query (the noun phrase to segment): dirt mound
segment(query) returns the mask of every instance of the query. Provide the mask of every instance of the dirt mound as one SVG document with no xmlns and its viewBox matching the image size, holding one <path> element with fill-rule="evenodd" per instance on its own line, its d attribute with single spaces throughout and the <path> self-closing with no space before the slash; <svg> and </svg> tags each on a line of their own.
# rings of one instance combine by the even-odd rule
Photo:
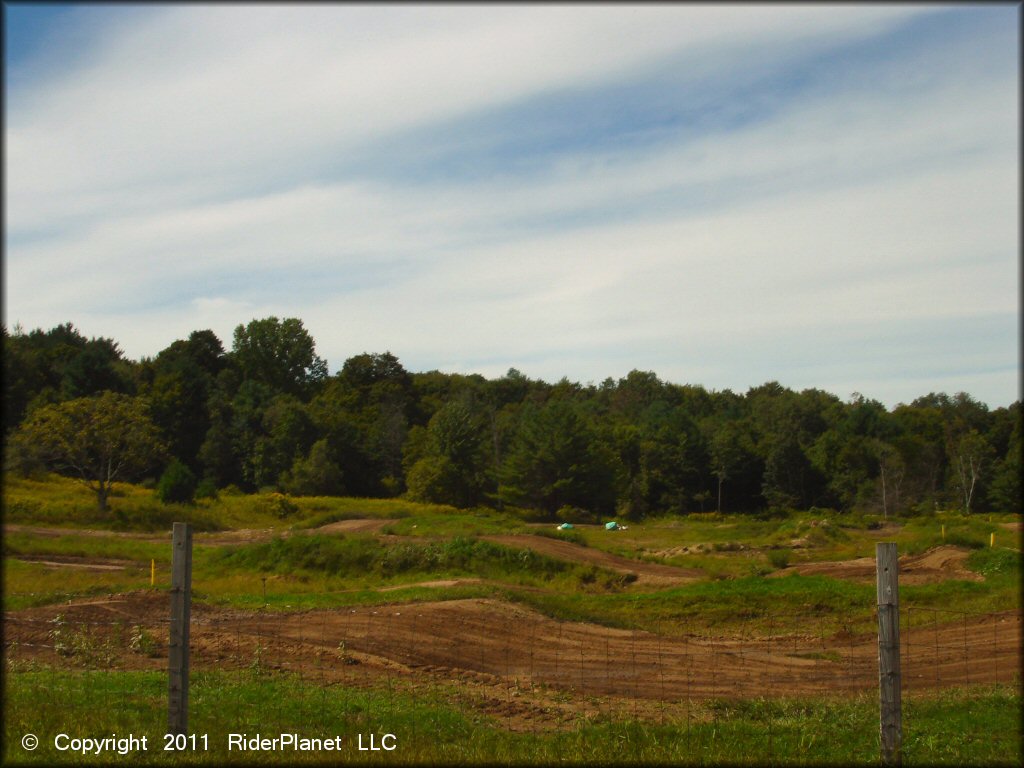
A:
<svg viewBox="0 0 1024 768">
<path fill-rule="evenodd" d="M 67 528 L 58 528 L 12 524 L 3 524 L 4 533 L 26 533 L 45 538 L 57 538 L 69 535 L 96 537 L 113 537 L 153 541 L 171 541 L 171 532 L 147 533 L 85 529 Z"/>
<path fill-rule="evenodd" d="M 940 546 L 918 555 L 904 555 L 899 558 L 899 579 L 901 584 L 915 585 L 933 583 L 954 579 L 972 581 L 984 581 L 983 576 L 966 568 L 966 562 L 971 550 L 962 547 Z M 779 577 L 794 573 L 805 575 L 821 575 L 849 580 L 874 582 L 876 575 L 875 557 L 864 557 L 846 561 L 816 562 L 798 564 L 772 573 L 769 577 Z"/>
<path fill-rule="evenodd" d="M 376 532 L 395 522 L 393 519 L 351 519 L 349 520 L 343 520 L 331 523 L 309 530 L 308 533 L 315 534 L 325 534 L 367 532 Z"/>
<path fill-rule="evenodd" d="M 193 669 L 290 671 L 324 683 L 360 687 L 382 684 L 411 691 L 456 683 L 453 703 L 504 719 L 510 728 L 553 727 L 587 714 L 630 710 L 641 715 L 685 705 L 691 700 L 828 694 L 871 690 L 877 687 L 877 638 L 873 632 L 860 636 L 754 635 L 737 638 L 662 634 L 553 619 L 529 609 L 490 598 L 285 612 L 229 610 L 204 604 L 193 604 L 191 638 Z M 92 647 L 109 649 L 113 668 L 166 668 L 165 651 L 147 655 L 131 652 L 128 641 L 133 626 L 144 626 L 162 650 L 166 648 L 170 597 L 164 592 L 144 592 L 5 613 L 5 641 L 9 658 L 76 664 L 76 658 L 55 655 L 53 631 L 90 633 Z M 918 690 L 971 683 L 1012 682 L 1019 673 L 1021 657 L 1021 615 L 1018 611 L 974 616 L 935 611 L 903 629 L 903 676 L 905 689 Z"/>
<path fill-rule="evenodd" d="M 377 588 L 377 591 L 384 592 L 393 591 L 416 587 L 439 588 L 478 584 L 484 583 L 483 579 L 475 578 L 466 578 L 464 579 L 446 579 L 418 582 L 407 584 L 403 584 Z"/>
<path fill-rule="evenodd" d="M 119 560 L 103 558 L 92 558 L 73 556 L 49 555 L 19 555 L 10 557 L 10 559 L 31 562 L 53 568 L 75 568 L 87 570 L 105 571 L 120 570 L 130 567 L 136 567 L 138 563 L 126 560 Z"/>
<path fill-rule="evenodd" d="M 597 549 L 543 536 L 527 534 L 484 536 L 480 538 L 511 547 L 528 548 L 539 553 L 563 560 L 580 563 L 588 563 L 623 573 L 632 573 L 637 575 L 637 584 L 648 586 L 670 586 L 695 580 L 704 576 L 700 571 L 630 559 L 602 551 Z"/>
</svg>

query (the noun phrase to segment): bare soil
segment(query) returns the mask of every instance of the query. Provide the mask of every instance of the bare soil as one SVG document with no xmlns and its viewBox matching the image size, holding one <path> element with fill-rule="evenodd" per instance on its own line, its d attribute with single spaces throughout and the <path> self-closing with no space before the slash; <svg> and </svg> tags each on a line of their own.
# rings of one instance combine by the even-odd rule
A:
<svg viewBox="0 0 1024 768">
<path fill-rule="evenodd" d="M 647 586 L 671 586 L 693 581 L 704 576 L 700 571 L 626 558 L 597 549 L 547 537 L 527 534 L 481 536 L 481 538 L 511 547 L 528 548 L 542 554 L 568 561 L 591 564 L 622 573 L 631 573 L 637 576 L 636 584 Z"/>
<path fill-rule="evenodd" d="M 558 728 L 580 718 L 615 712 L 650 718 L 708 698 L 738 698 L 851 693 L 877 688 L 877 639 L 875 635 L 821 637 L 796 634 L 727 639 L 693 635 L 671 636 L 552 619 L 524 607 L 490 599 L 470 599 L 439 602 L 283 612 L 250 612 L 193 604 L 191 638 L 193 669 L 238 669 L 240 673 L 290 671 L 327 684 L 441 691 L 449 701 L 505 720 L 511 729 Z M 169 602 L 167 593 L 147 591 L 5 613 L 5 637 L 8 658 L 76 664 L 76 658 L 56 656 L 51 635 L 58 613 L 69 630 L 88 634 L 94 645 L 109 649 L 114 667 L 165 669 Z M 902 630 L 904 689 L 918 691 L 965 684 L 1019 681 L 1021 654 L 1021 613 L 1011 612 L 973 616 L 935 614 L 933 620 L 916 619 Z M 152 657 L 130 652 L 126 634 L 135 625 L 145 626 L 161 649 Z"/>
<path fill-rule="evenodd" d="M 19 555 L 9 558 L 23 561 L 32 562 L 52 568 L 74 568 L 87 570 L 102 571 L 124 570 L 129 567 L 136 567 L 137 563 L 127 560 L 122 560 L 73 556 L 51 555 Z"/>
<path fill-rule="evenodd" d="M 951 579 L 974 581 L 984 581 L 980 574 L 967 569 L 966 562 L 971 550 L 962 547 L 940 546 L 918 555 L 904 555 L 899 558 L 899 578 L 901 584 L 917 585 L 940 582 Z M 818 575 L 864 582 L 874 582 L 876 575 L 875 557 L 865 557 L 852 560 L 801 563 L 773 572 L 769 577 L 779 577 L 794 573 L 805 575 Z"/>
<path fill-rule="evenodd" d="M 690 714 L 690 703 L 715 698 L 842 694 L 878 688 L 876 635 L 767 634 L 755 628 L 743 638 L 659 634 L 553 619 L 525 607 L 493 599 L 464 599 L 410 604 L 278 612 L 256 612 L 193 604 L 191 639 L 193 669 L 234 669 L 240 673 L 292 671 L 321 683 L 438 693 L 458 706 L 503 720 L 510 729 L 557 728 L 606 713 L 650 718 Z M 150 590 L 4 613 L 5 657 L 12 661 L 36 660 L 59 665 L 95 665 L 99 657 L 114 668 L 163 670 L 167 662 L 169 594 Z M 901 633 L 904 690 L 918 693 L 956 685 L 1021 681 L 1021 612 L 1013 611 L 982 615 L 908 610 Z M 636 560 L 534 534 L 482 537 L 573 562 L 586 563 L 637 576 L 636 584 L 667 587 L 703 577 L 699 571 Z M 900 559 L 900 583 L 919 584 L 951 579 L 982 579 L 965 567 L 969 549 L 944 546 Z M 876 577 L 873 557 L 840 562 L 801 563 L 773 574 L 802 573 L 871 582 Z M 47 555 L 19 557 L 57 568 L 116 569 L 131 565 L 130 561 Z M 262 540 L 288 532 L 254 529 L 195 535 L 198 543 L 228 544 Z M 390 520 L 344 520 L 302 533 L 380 532 Z M 53 632 L 56 628 L 88 638 L 74 654 L 57 655 Z M 151 656 L 130 650 L 130 634 L 136 625 L 145 627 L 157 646 Z M 76 530 L 76 534 L 166 541 L 169 535 Z M 28 531 L 41 536 L 67 536 L 68 530 L 9 525 L 4 530 Z M 423 581 L 418 586 L 441 587 L 483 583 L 477 579 Z"/>
<path fill-rule="evenodd" d="M 210 532 L 197 532 L 193 534 L 194 543 L 207 545 L 242 544 L 263 541 L 278 537 L 286 538 L 292 535 L 333 534 L 352 532 L 375 532 L 396 521 L 390 519 L 373 518 L 344 520 L 331 523 L 316 528 L 293 530 L 268 528 L 262 529 L 238 529 Z M 118 538 L 160 542 L 171 540 L 170 531 L 154 533 L 80 529 L 55 528 L 14 524 L 6 524 L 2 527 L 5 533 L 24 533 L 47 538 L 57 538 L 70 535 L 91 537 Z"/>
</svg>

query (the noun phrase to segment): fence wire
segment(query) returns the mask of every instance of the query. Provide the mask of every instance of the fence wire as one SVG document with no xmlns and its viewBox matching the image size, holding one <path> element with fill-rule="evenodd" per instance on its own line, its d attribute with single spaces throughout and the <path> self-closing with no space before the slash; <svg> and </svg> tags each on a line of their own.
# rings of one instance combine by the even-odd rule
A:
<svg viewBox="0 0 1024 768">
<path fill-rule="evenodd" d="M 822 725 L 785 703 L 803 698 L 878 697 L 877 635 L 836 631 L 833 618 L 781 613 L 756 619 L 730 633 L 681 632 L 659 623 L 652 630 L 618 629 L 551 618 L 519 606 L 472 599 L 435 603 L 326 608 L 294 611 L 220 609 L 193 603 L 190 646 L 192 722 L 212 722 L 235 733 L 269 733 L 344 723 L 365 733 L 382 733 L 401 721 L 411 742 L 436 740 L 438 733 L 489 722 L 512 732 L 578 731 L 586 725 L 624 721 L 670 728 L 699 757 L 707 732 L 700 727 L 741 711 L 759 733 L 761 751 L 746 757 L 772 761 L 792 752 L 794 721 L 800 745 L 822 738 Z M 49 726 L 69 728 L 82 719 L 81 707 L 108 713 L 112 722 L 164 730 L 165 716 L 169 594 L 152 590 L 141 597 L 86 601 L 4 613 L 4 654 L 8 699 L 13 695 L 51 702 Z M 983 695 L 994 684 L 1020 685 L 1021 612 L 975 613 L 903 605 L 900 610 L 904 753 L 910 759 L 926 737 L 914 729 L 940 697 L 955 695 L 962 706 L 969 740 L 993 742 L 1011 754 L 1018 734 L 1002 734 L 985 727 Z M 116 676 L 125 671 L 142 672 L 138 690 L 127 698 Z"/>
</svg>

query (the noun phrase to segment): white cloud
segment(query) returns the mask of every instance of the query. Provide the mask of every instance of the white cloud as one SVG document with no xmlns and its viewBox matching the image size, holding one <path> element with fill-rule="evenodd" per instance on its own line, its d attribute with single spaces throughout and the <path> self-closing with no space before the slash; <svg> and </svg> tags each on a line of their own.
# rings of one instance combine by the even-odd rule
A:
<svg viewBox="0 0 1024 768">
<path fill-rule="evenodd" d="M 597 7 L 371 7 L 287 6 L 170 6 L 139 22 L 104 31 L 88 64 L 8 100 L 7 316 L 31 327 L 72 320 L 88 333 L 113 336 L 133 358 L 155 352 L 194 329 L 212 327 L 228 345 L 233 326 L 267 314 L 301 317 L 334 369 L 351 353 L 389 349 L 410 366 L 460 368 L 495 376 L 515 364 L 529 374 L 597 381 L 639 367 L 709 385 L 749 374 L 748 386 L 786 375 L 770 363 L 744 375 L 740 337 L 767 349 L 815 348 L 844 327 L 971 318 L 1017 311 L 1018 116 L 1015 72 L 895 77 L 877 90 L 856 77 L 793 99 L 758 121 L 654 144 L 597 151 L 583 144 L 528 176 L 508 174 L 420 183 L 322 176 L 313 171 L 359 152 L 368 139 L 404 134 L 415 143 L 417 129 L 546 93 L 624 81 L 668 56 L 692 62 L 694 83 L 738 69 L 747 50 L 766 63 L 874 35 L 925 9 L 906 7 Z M 734 350 L 727 358 L 708 356 L 716 347 Z M 858 379 L 885 389 L 882 375 Z"/>
<path fill-rule="evenodd" d="M 98 215 L 118 204 L 126 210 L 151 210 L 198 195 L 203 196 L 308 163 L 310 154 L 342 155 L 370 137 L 507 103 L 534 93 L 581 86 L 625 73 L 678 49 L 715 50 L 714 62 L 728 62 L 730 52 L 758 43 L 814 37 L 853 37 L 906 17 L 909 9 L 749 9 L 648 7 L 393 8 L 170 6 L 127 28 L 117 26 L 101 37 L 88 66 L 62 74 L 36 88 L 12 94 L 7 127 L 7 163 L 10 221 L 15 231 L 82 214 Z"/>
</svg>

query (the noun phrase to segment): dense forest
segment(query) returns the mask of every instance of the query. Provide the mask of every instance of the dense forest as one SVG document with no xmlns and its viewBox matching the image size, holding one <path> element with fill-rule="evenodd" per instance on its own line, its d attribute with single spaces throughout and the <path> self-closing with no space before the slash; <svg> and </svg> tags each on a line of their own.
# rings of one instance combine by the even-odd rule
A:
<svg viewBox="0 0 1024 768">
<path fill-rule="evenodd" d="M 819 507 L 887 514 L 924 513 L 940 509 L 1020 511 L 1021 505 L 1021 404 L 993 410 L 965 394 L 931 393 L 891 409 L 857 394 L 846 401 L 819 389 L 796 392 L 771 381 L 741 394 L 662 382 L 654 373 L 635 370 L 617 381 L 609 378 L 597 385 L 533 380 L 513 368 L 500 378 L 437 372 L 411 373 L 390 352 L 355 354 L 332 376 L 300 319 L 268 317 L 236 327 L 229 351 L 211 330 L 198 330 L 150 358 L 127 360 L 113 339 L 83 337 L 70 322 L 45 331 L 3 330 L 4 405 L 3 414 L 6 470 L 30 473 L 50 468 L 71 475 L 100 471 L 68 455 L 73 438 L 113 445 L 101 458 L 108 479 L 154 482 L 171 472 L 193 479 L 200 497 L 232 485 L 249 492 L 274 490 L 294 495 L 398 496 L 465 507 L 518 507 L 549 519 L 571 513 L 577 520 L 612 515 L 638 520 L 648 515 L 705 511 L 752 512 Z"/>
</svg>

